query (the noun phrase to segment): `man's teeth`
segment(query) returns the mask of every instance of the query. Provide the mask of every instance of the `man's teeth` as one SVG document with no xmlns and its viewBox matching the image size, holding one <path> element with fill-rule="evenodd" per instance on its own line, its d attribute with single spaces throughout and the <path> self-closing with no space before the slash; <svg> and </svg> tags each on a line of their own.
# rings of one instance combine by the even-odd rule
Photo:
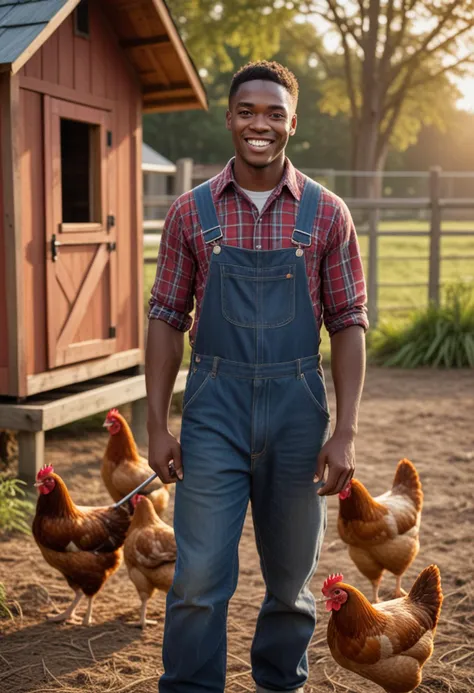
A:
<svg viewBox="0 0 474 693">
<path fill-rule="evenodd" d="M 251 139 L 247 140 L 250 145 L 258 147 L 263 147 L 267 146 L 271 144 L 271 141 L 265 140 L 258 140 Z"/>
</svg>

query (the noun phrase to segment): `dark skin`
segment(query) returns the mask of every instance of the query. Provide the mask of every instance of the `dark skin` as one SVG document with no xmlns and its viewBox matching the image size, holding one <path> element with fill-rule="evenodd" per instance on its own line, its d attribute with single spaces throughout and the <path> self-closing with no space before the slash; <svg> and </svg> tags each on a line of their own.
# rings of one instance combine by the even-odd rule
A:
<svg viewBox="0 0 474 693">
<path fill-rule="evenodd" d="M 234 175 L 238 184 L 247 190 L 265 191 L 275 188 L 283 176 L 285 163 L 285 150 L 289 137 L 295 133 L 297 121 L 293 99 L 286 89 L 271 81 L 254 80 L 241 85 L 231 100 L 226 117 L 227 128 L 231 131 L 235 149 Z M 354 442 L 357 431 L 358 411 L 365 373 L 365 341 L 363 329 L 359 326 L 352 326 L 336 333 L 331 339 L 331 365 L 337 401 L 337 423 L 333 434 L 323 447 L 316 462 L 315 481 L 326 477 L 326 481 L 318 492 L 320 496 L 337 494 L 346 487 L 353 475 L 355 466 Z M 163 482 L 168 484 L 183 478 L 180 444 L 168 429 L 169 411 L 173 388 L 182 358 L 184 342 L 184 334 L 161 320 L 150 320 L 146 353 L 146 380 L 148 403 L 149 464 Z"/>
</svg>

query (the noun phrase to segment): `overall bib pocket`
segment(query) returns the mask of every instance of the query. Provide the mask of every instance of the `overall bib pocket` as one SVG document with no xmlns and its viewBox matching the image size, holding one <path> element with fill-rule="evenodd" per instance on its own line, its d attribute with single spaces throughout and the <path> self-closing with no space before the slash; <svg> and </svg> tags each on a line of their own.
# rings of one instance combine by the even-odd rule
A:
<svg viewBox="0 0 474 693">
<path fill-rule="evenodd" d="M 295 265 L 284 265 L 260 269 L 224 264 L 221 268 L 221 302 L 222 314 L 227 321 L 237 326 L 247 328 L 275 328 L 283 326 L 291 322 L 295 316 Z"/>
<path fill-rule="evenodd" d="M 320 413 L 324 415 L 327 420 L 330 420 L 330 414 L 328 410 L 327 396 L 324 383 L 317 369 L 317 368 L 305 372 L 301 374 L 300 382 L 302 383 L 304 389 L 308 396 Z"/>
</svg>

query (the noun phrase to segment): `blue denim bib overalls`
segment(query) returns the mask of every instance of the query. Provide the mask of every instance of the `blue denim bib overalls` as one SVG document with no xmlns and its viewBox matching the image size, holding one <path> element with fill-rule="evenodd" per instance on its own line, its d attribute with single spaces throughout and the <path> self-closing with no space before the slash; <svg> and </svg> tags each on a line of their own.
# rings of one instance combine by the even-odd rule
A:
<svg viewBox="0 0 474 693">
<path fill-rule="evenodd" d="M 194 190 L 204 241 L 214 246 L 184 399 L 181 441 L 185 479 L 176 485 L 175 526 L 178 554 L 174 583 L 168 595 L 163 650 L 165 672 L 159 683 L 160 693 L 223 693 L 225 685 L 227 608 L 238 580 L 238 546 L 250 498 L 258 550 L 267 591 L 258 619 L 251 654 L 253 675 L 259 691 L 292 691 L 304 685 L 308 674 L 306 651 L 315 626 L 315 605 L 308 585 L 317 565 L 326 524 L 326 504 L 313 481 L 318 454 L 331 429 L 319 354 L 320 337 L 310 296 L 305 265 L 305 252 L 311 252 L 313 228 L 321 188 L 307 179 L 299 208 L 292 248 L 263 251 L 225 246 L 225 229 L 220 229 L 208 182 Z"/>
</svg>

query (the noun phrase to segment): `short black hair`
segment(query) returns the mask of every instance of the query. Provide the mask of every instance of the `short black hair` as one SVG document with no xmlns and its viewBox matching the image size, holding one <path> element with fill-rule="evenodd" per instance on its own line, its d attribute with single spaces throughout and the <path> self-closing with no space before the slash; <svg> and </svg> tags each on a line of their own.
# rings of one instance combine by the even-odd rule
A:
<svg viewBox="0 0 474 693">
<path fill-rule="evenodd" d="M 229 93 L 229 102 L 243 83 L 254 80 L 262 80 L 271 81 L 282 86 L 290 95 L 295 106 L 298 100 L 299 88 L 298 82 L 294 74 L 287 68 L 275 61 L 264 61 L 249 62 L 238 70 L 234 75 L 231 82 Z"/>
</svg>

